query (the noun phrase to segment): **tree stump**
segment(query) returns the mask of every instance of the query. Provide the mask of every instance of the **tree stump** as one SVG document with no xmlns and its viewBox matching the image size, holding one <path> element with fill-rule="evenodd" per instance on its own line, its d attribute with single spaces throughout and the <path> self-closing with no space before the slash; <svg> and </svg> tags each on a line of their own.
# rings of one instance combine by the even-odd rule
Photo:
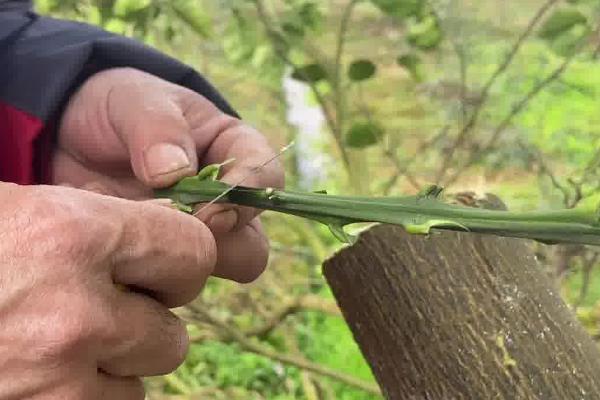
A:
<svg viewBox="0 0 600 400">
<path fill-rule="evenodd" d="M 407 400 L 502 399 L 541 399 L 545 400 L 600 399 L 600 354 L 595 344 L 574 317 L 524 241 L 469 233 L 436 232 L 428 237 L 407 235 L 400 227 L 380 225 L 362 234 L 356 244 L 344 249 L 324 263 L 324 274 L 358 343 L 386 398 Z"/>
</svg>

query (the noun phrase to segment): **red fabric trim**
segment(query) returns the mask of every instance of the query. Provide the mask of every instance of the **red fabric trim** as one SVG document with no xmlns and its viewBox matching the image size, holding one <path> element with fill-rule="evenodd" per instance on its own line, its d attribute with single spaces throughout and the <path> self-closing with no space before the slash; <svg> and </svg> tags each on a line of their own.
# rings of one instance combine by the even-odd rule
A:
<svg viewBox="0 0 600 400">
<path fill-rule="evenodd" d="M 48 182 L 51 151 L 50 135 L 42 135 L 44 125 L 39 119 L 10 105 L 0 102 L 0 181 L 11 182 L 22 184 L 31 184 Z"/>
</svg>

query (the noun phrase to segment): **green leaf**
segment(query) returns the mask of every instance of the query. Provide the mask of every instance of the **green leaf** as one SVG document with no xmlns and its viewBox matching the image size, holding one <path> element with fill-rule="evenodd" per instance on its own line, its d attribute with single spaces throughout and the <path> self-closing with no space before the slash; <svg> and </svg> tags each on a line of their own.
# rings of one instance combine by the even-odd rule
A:
<svg viewBox="0 0 600 400">
<path fill-rule="evenodd" d="M 292 22 L 284 22 L 286 23 L 282 23 L 281 28 L 282 26 L 282 31 L 288 36 L 295 38 L 300 38 L 304 37 L 305 33 L 304 27 L 302 25 Z"/>
<path fill-rule="evenodd" d="M 303 38 L 306 34 L 308 32 L 314 31 L 320 24 L 323 18 L 320 10 L 318 6 L 315 2 L 309 1 L 298 2 L 294 1 L 287 4 L 286 3 L 287 9 L 283 14 L 281 24 L 281 31 L 291 40 L 297 40 Z"/>
<path fill-rule="evenodd" d="M 113 10 L 115 15 L 120 17 L 127 18 L 131 17 L 131 15 L 149 6 L 151 2 L 150 0 L 116 0 L 113 6 Z"/>
<path fill-rule="evenodd" d="M 348 147 L 357 148 L 364 148 L 376 144 L 383 135 L 384 132 L 382 127 L 376 124 L 369 122 L 359 122 L 351 126 L 345 137 L 345 143 Z"/>
<path fill-rule="evenodd" d="M 577 25 L 558 36 L 549 42 L 549 46 L 552 50 L 552 51 L 561 56 L 566 57 L 570 56 L 577 52 L 581 45 L 589 36 L 591 29 L 587 26 L 581 25 Z"/>
<path fill-rule="evenodd" d="M 256 47 L 256 48 L 250 60 L 250 64 L 255 68 L 260 69 L 264 67 L 267 63 L 271 63 L 273 55 L 272 51 L 272 47 L 268 45 L 260 45 Z"/>
<path fill-rule="evenodd" d="M 389 15 L 397 18 L 404 19 L 408 17 L 420 15 L 425 7 L 426 2 L 422 0 L 371 0 L 372 5 L 373 4 L 383 12 Z"/>
<path fill-rule="evenodd" d="M 176 35 L 176 32 L 172 24 L 168 24 L 165 29 L 164 32 L 165 37 L 168 42 L 172 42 Z"/>
<path fill-rule="evenodd" d="M 330 224 L 329 223 L 328 227 L 330 231 L 336 239 L 343 243 L 351 244 L 355 243 L 357 238 L 356 237 L 349 234 L 345 231 L 342 225 Z"/>
<path fill-rule="evenodd" d="M 444 189 L 443 187 L 433 184 L 427 186 L 418 192 L 417 196 L 416 196 L 418 200 L 425 198 L 429 198 L 438 199 L 443 191 Z"/>
<path fill-rule="evenodd" d="M 439 25 L 439 22 L 435 16 L 429 15 L 409 27 L 407 38 L 408 43 L 412 46 L 424 51 L 436 49 L 441 42 L 443 38 L 442 32 Z"/>
<path fill-rule="evenodd" d="M 318 26 L 323 17 L 319 8 L 317 2 L 308 1 L 301 4 L 297 14 L 300 20 L 304 26 L 310 28 L 308 29 L 313 29 Z"/>
<path fill-rule="evenodd" d="M 576 25 L 587 25 L 587 18 L 578 10 L 574 8 L 564 8 L 556 11 L 544 22 L 538 34 L 542 39 L 551 40 L 568 31 Z"/>
<path fill-rule="evenodd" d="M 324 67 L 319 64 L 313 63 L 300 67 L 293 71 L 291 77 L 296 80 L 304 82 L 314 83 L 323 80 L 327 78 L 327 73 Z"/>
<path fill-rule="evenodd" d="M 409 53 L 402 55 L 397 58 L 397 64 L 409 71 L 414 80 L 418 82 L 422 80 L 421 65 L 422 65 L 420 57 L 415 53 Z"/>
<path fill-rule="evenodd" d="M 468 232 L 469 230 L 466 226 L 451 220 L 441 220 L 435 219 L 433 220 L 429 220 L 421 224 L 406 224 L 405 229 L 408 233 L 413 234 L 429 235 L 431 228 L 442 228 L 458 230 L 462 230 Z"/>
<path fill-rule="evenodd" d="M 193 207 L 190 206 L 182 203 L 176 202 L 173 203 L 178 210 L 189 214 L 192 214 L 194 210 Z"/>
<path fill-rule="evenodd" d="M 210 164 L 202 168 L 195 177 L 196 179 L 201 181 L 204 180 L 210 180 L 214 181 L 217 180 L 218 176 L 221 171 L 222 167 L 235 161 L 235 158 L 231 158 L 221 163 L 214 164 Z"/>
<path fill-rule="evenodd" d="M 349 78 L 353 81 L 361 81 L 366 80 L 374 76 L 376 72 L 376 67 L 371 61 L 364 59 L 352 61 L 348 69 L 348 74 Z"/>
<path fill-rule="evenodd" d="M 59 10 L 59 4 L 58 0 L 37 0 L 35 3 L 36 12 L 40 13 L 41 14 L 48 14 L 52 12 L 55 12 L 58 8 Z"/>
<path fill-rule="evenodd" d="M 183 0 L 174 0 L 170 2 L 167 2 L 171 7 L 176 16 L 196 33 L 202 37 L 207 38 L 211 36 L 212 32 L 212 24 L 210 16 L 204 12 L 197 1 Z"/>
<path fill-rule="evenodd" d="M 111 19 L 105 22 L 104 27 L 107 31 L 118 34 L 124 34 L 127 27 L 127 26 L 126 22 L 121 19 L 117 18 L 111 18 Z"/>
</svg>

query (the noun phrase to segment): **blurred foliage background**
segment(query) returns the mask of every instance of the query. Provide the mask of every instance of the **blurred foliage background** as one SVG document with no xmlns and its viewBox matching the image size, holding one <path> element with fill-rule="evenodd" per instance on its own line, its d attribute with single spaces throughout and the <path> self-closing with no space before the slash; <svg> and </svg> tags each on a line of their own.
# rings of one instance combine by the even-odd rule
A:
<svg viewBox="0 0 600 400">
<path fill-rule="evenodd" d="M 37 10 L 43 14 L 82 21 L 140 40 L 196 67 L 218 87 L 245 119 L 265 133 L 277 147 L 295 140 L 297 144 L 285 157 L 289 188 L 372 195 L 412 193 L 428 182 L 446 186 L 449 200 L 470 204 L 501 199 L 512 210 L 573 207 L 583 201 L 597 200 L 600 186 L 600 2 L 593 0 L 532 0 L 526 1 L 464 0 L 36 0 Z M 380 398 L 371 374 L 351 336 L 320 273 L 320 263 L 341 246 L 325 228 L 303 220 L 267 213 L 264 218 L 273 246 L 270 267 L 260 280 L 245 287 L 217 280 L 210 281 L 200 300 L 178 312 L 188 320 L 193 343 L 187 362 L 172 375 L 147 380 L 150 399 L 336 399 L 359 400 Z M 580 246 L 531 246 L 593 337 L 600 339 L 600 275 L 597 249 Z"/>
</svg>

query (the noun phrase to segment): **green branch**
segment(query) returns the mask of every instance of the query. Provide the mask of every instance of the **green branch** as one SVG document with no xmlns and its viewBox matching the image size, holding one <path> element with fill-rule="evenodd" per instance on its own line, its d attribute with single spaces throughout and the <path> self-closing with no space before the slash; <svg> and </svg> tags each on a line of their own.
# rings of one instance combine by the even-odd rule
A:
<svg viewBox="0 0 600 400">
<path fill-rule="evenodd" d="M 600 218 L 597 207 L 586 202 L 575 208 L 552 211 L 515 212 L 487 210 L 447 204 L 438 199 L 442 189 L 437 186 L 430 186 L 417 195 L 400 197 L 355 197 L 277 190 L 270 188 L 262 189 L 239 186 L 234 188 L 215 179 L 215 166 L 209 166 L 211 173 L 204 170 L 194 177 L 185 178 L 172 187 L 156 191 L 156 197 L 171 199 L 184 210 L 191 211 L 191 207 L 197 204 L 210 202 L 221 195 L 217 202 L 229 203 L 280 212 L 314 220 L 328 225 L 335 236 L 349 243 L 352 239 L 342 228 L 348 224 L 364 222 L 374 222 L 401 225 L 411 234 L 428 234 L 432 228 L 474 232 L 532 239 L 546 243 L 575 243 L 600 245 Z"/>
</svg>

